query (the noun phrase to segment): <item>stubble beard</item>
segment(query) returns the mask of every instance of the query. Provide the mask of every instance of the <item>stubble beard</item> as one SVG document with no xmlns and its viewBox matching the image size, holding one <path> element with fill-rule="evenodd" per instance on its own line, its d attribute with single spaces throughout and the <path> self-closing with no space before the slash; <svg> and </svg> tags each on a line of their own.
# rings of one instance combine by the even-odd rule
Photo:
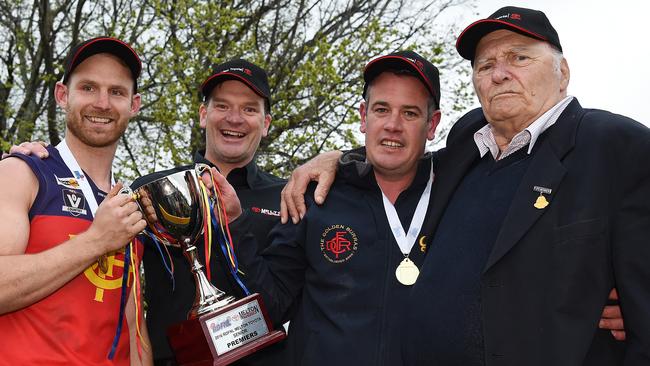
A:
<svg viewBox="0 0 650 366">
<path fill-rule="evenodd" d="M 84 144 L 96 148 L 101 148 L 111 146 L 117 142 L 125 131 L 128 123 L 122 123 L 120 126 L 119 117 L 113 114 L 101 113 L 95 112 L 92 114 L 100 117 L 104 116 L 112 119 L 115 121 L 109 123 L 114 123 L 118 125 L 119 129 L 114 131 L 98 134 L 92 132 L 89 128 L 85 128 L 85 121 L 83 121 L 84 110 L 77 113 L 73 111 L 66 111 L 66 124 L 68 131 Z"/>
</svg>

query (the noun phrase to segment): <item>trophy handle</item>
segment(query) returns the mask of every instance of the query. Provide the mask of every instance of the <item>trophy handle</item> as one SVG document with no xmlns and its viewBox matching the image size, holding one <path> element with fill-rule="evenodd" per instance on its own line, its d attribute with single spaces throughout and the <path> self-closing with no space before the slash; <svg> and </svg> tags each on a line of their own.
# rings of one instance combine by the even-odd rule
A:
<svg viewBox="0 0 650 366">
<path fill-rule="evenodd" d="M 131 195 L 133 194 L 133 190 L 129 187 L 131 186 L 123 186 L 118 192 L 118 194 L 127 194 Z"/>
<path fill-rule="evenodd" d="M 203 173 L 210 170 L 210 166 L 204 163 L 196 163 L 194 169 L 199 179 Z"/>
<path fill-rule="evenodd" d="M 144 211 L 141 206 L 138 199 L 139 198 L 139 194 L 133 191 L 130 187 L 131 186 L 123 186 L 118 192 L 118 194 L 126 194 L 132 197 L 132 198 L 138 206 L 139 210 L 144 213 Z"/>
<path fill-rule="evenodd" d="M 135 192 L 132 190 L 130 186 L 123 186 L 118 192 L 118 194 L 126 194 L 132 197 L 133 201 L 135 202 L 138 207 L 139 211 L 144 215 L 145 213 L 138 199 L 139 195 Z M 144 229 L 137 235 L 144 234 L 145 229 Z"/>
<path fill-rule="evenodd" d="M 201 178 L 203 173 L 208 172 L 211 174 L 210 170 L 211 168 L 208 164 L 202 163 L 196 163 L 194 167 L 194 172 L 196 176 L 197 182 L 200 187 L 201 183 Z M 203 207 L 207 206 L 209 207 L 211 202 L 205 202 L 203 194 L 199 194 L 199 199 L 200 203 Z M 215 197 L 211 197 L 212 193 L 208 189 L 208 201 L 212 198 L 213 199 L 217 198 Z M 214 192 L 214 187 L 213 190 Z"/>
</svg>

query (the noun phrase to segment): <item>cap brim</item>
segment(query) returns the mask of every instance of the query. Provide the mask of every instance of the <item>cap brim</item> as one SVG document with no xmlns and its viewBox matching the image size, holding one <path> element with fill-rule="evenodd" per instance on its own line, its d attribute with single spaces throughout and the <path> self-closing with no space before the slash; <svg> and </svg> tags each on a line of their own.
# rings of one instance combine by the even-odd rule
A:
<svg viewBox="0 0 650 366">
<path fill-rule="evenodd" d="M 483 19 L 470 24 L 459 36 L 456 43 L 456 48 L 459 54 L 465 59 L 472 61 L 474 61 L 476 47 L 481 39 L 487 34 L 500 29 L 504 29 L 516 32 L 529 37 L 544 41 L 548 41 L 548 39 L 538 34 L 501 20 L 491 19 Z"/>
<path fill-rule="evenodd" d="M 101 53 L 109 53 L 114 55 L 121 59 L 125 63 L 132 73 L 134 80 L 138 78 L 141 72 L 142 65 L 140 59 L 133 49 L 127 44 L 119 40 L 111 38 L 98 38 L 82 46 L 76 53 L 71 63 L 71 69 L 73 70 L 79 64 L 89 57 Z"/>
<path fill-rule="evenodd" d="M 364 79 L 365 83 L 364 87 L 363 96 L 365 99 L 368 84 L 384 71 L 388 69 L 399 69 L 399 67 L 405 67 L 416 72 L 431 94 L 436 99 L 436 94 L 430 81 L 418 67 L 404 57 L 396 55 L 387 55 L 385 56 L 379 57 L 369 62 L 364 71 Z"/>
<path fill-rule="evenodd" d="M 234 80 L 242 82 L 260 96 L 268 100 L 269 96 L 267 95 L 247 79 L 240 76 L 236 74 L 228 72 L 222 72 L 213 75 L 204 82 L 201 87 L 201 91 L 203 95 L 204 99 L 209 97 L 211 93 L 215 86 L 221 82 L 228 80 Z"/>
</svg>

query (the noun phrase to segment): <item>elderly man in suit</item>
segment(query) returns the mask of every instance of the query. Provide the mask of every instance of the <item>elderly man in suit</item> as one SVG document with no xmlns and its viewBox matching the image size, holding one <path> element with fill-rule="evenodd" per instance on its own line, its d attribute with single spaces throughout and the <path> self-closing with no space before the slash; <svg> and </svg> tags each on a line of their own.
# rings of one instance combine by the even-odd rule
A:
<svg viewBox="0 0 650 366">
<path fill-rule="evenodd" d="M 428 222 L 431 240 L 420 278 L 413 287 L 406 315 L 403 347 L 406 365 L 649 365 L 650 357 L 650 168 L 636 161 L 650 156 L 650 130 L 633 120 L 601 110 L 583 109 L 575 98 L 567 95 L 570 71 L 564 56 L 558 35 L 543 12 L 507 6 L 465 28 L 455 44 L 461 56 L 473 63 L 473 83 L 482 107 L 463 116 L 449 134 L 447 148 L 441 154 Z M 628 338 L 624 343 L 618 342 L 608 332 L 597 327 L 611 287 L 618 288 Z"/>
</svg>

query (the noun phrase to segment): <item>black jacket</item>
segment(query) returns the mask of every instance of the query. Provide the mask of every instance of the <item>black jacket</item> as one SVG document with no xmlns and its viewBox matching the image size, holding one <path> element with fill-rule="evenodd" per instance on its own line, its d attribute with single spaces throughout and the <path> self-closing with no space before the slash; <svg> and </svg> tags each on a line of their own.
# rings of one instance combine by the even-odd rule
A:
<svg viewBox="0 0 650 366">
<path fill-rule="evenodd" d="M 254 256 L 254 236 L 246 233 L 250 226 L 245 217 L 231 227 L 239 238 L 238 256 L 247 273 L 250 286 L 262 294 L 274 322 L 291 320 L 289 334 L 286 365 L 400 365 L 398 332 L 399 318 L 409 287 L 398 283 L 395 276 L 395 269 L 404 258 L 393 237 L 384 211 L 381 194 L 370 166 L 356 158 L 352 152 L 343 156 L 338 175 L 324 204 L 320 206 L 313 204 L 311 191 L 305 195 L 308 205 L 307 213 L 298 225 L 289 224 L 276 226 L 271 233 L 272 242 L 261 257 Z M 428 179 L 432 158 L 428 155 L 421 160 L 414 183 L 398 197 L 395 207 L 406 231 L 418 201 Z M 409 257 L 418 265 L 423 261 L 424 249 L 416 242 Z M 287 311 L 295 300 L 298 306 L 295 314 Z"/>
</svg>

